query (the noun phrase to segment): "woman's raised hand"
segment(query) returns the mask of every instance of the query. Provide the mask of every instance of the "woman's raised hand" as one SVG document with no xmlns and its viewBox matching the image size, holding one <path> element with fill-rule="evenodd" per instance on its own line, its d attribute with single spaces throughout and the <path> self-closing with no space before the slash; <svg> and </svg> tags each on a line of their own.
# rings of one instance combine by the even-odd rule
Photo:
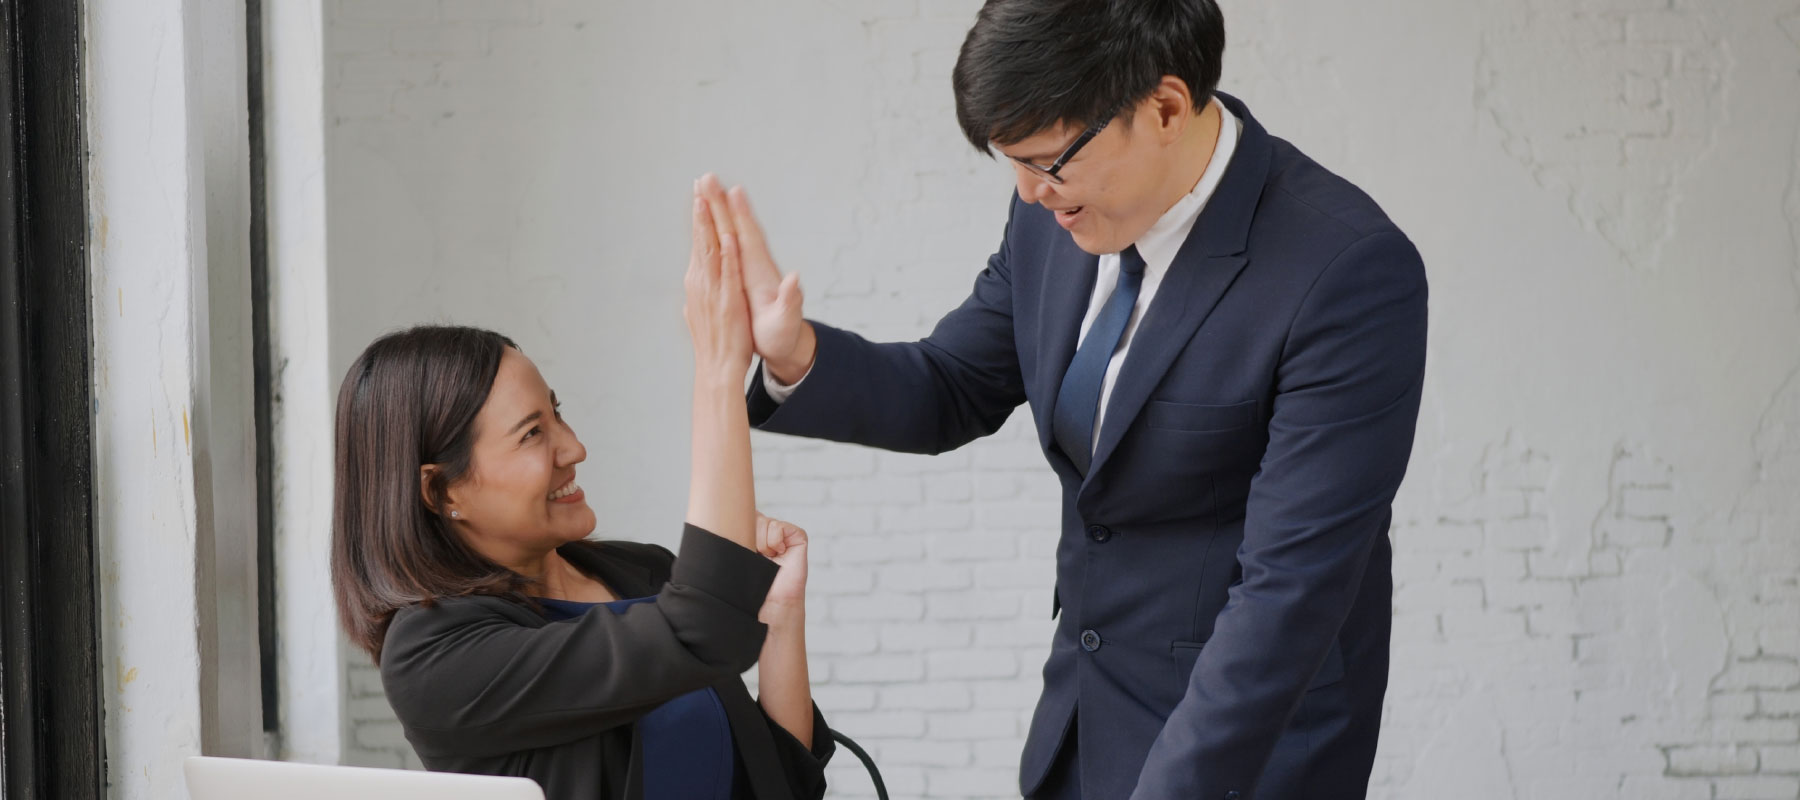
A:
<svg viewBox="0 0 1800 800">
<path fill-rule="evenodd" d="M 753 345 L 739 242 L 734 231 L 730 209 L 710 204 L 701 185 L 716 186 L 716 178 L 708 175 L 696 182 L 693 209 L 693 239 L 685 284 L 684 315 L 692 338 L 697 370 L 716 375 L 722 373 L 740 380 L 749 368 Z"/>
</svg>

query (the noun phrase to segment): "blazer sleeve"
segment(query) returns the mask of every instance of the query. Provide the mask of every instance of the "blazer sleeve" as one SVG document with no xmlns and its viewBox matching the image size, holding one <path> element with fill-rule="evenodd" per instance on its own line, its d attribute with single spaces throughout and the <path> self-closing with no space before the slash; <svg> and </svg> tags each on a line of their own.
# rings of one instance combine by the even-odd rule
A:
<svg viewBox="0 0 1800 800">
<path fill-rule="evenodd" d="M 756 662 L 767 630 L 756 617 L 778 567 L 756 552 L 699 528 L 686 526 L 671 577 L 652 603 L 635 604 L 618 613 L 589 613 L 575 620 L 533 627 L 508 616 L 494 598 L 459 598 L 398 612 L 385 639 L 381 671 L 388 698 L 420 755 L 488 756 L 564 743 L 633 721 L 668 700 L 738 675 Z"/>
<path fill-rule="evenodd" d="M 1420 402 L 1426 352 L 1427 286 L 1420 255 L 1400 232 L 1367 235 L 1340 253 L 1318 277 L 1293 320 L 1278 372 L 1267 450 L 1251 486 L 1238 560 L 1243 572 L 1197 661 L 1186 691 L 1151 748 L 1133 799 L 1254 797 L 1255 785 L 1306 688 L 1322 665 L 1354 601 L 1376 541 L 1388 532 L 1392 503 L 1409 461 Z"/>
<path fill-rule="evenodd" d="M 854 334 L 814 322 L 819 344 L 813 368 L 786 402 L 778 404 L 765 392 L 760 365 L 748 395 L 752 425 L 762 430 L 867 445 L 895 451 L 934 454 L 953 449 L 997 430 L 1026 398 L 1013 333 L 1013 288 L 1010 241 L 1020 202 L 1015 194 L 1002 244 L 975 281 L 972 293 L 960 306 L 941 319 L 929 336 L 918 342 L 876 344 Z"/>
<path fill-rule="evenodd" d="M 809 748 L 802 744 L 787 730 L 764 714 L 764 718 L 774 740 L 778 759 L 796 800 L 819 800 L 824 797 L 827 787 L 824 770 L 836 751 L 836 743 L 821 712 L 815 704 L 813 708 L 813 745 Z"/>
</svg>

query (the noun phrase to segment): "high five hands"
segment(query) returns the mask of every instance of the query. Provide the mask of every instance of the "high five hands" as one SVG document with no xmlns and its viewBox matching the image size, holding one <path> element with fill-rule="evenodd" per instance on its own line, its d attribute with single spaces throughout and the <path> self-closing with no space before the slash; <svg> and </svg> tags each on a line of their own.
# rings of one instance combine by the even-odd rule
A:
<svg viewBox="0 0 1800 800">
<path fill-rule="evenodd" d="M 748 307 L 755 353 L 763 359 L 764 367 L 778 383 L 795 384 L 810 370 L 816 353 L 816 337 L 802 315 L 803 296 L 796 273 L 782 274 L 771 254 L 744 187 L 734 187 L 727 192 L 715 176 L 709 173 L 696 183 L 696 192 L 710 217 L 711 226 L 719 232 L 720 241 L 733 240 L 741 266 L 742 284 Z M 698 242 L 700 222 L 697 209 L 696 236 Z"/>
</svg>

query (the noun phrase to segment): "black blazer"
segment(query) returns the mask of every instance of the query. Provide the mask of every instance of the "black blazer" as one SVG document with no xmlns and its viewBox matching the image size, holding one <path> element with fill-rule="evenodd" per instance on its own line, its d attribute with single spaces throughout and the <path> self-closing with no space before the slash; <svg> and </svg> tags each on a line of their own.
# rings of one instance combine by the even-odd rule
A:
<svg viewBox="0 0 1800 800">
<path fill-rule="evenodd" d="M 778 567 L 755 552 L 690 525 L 683 533 L 679 559 L 661 546 L 628 542 L 577 542 L 558 548 L 562 556 L 627 598 L 657 594 L 657 602 L 634 605 L 621 614 L 595 613 L 553 624 L 518 602 L 491 596 L 454 598 L 398 611 L 386 636 L 380 665 L 384 688 L 411 744 L 429 770 L 533 778 L 551 800 L 641 800 L 642 754 L 635 721 L 668 700 L 710 686 L 718 692 L 756 800 L 818 799 L 825 794 L 824 766 L 836 748 L 815 705 L 813 747 L 808 749 L 764 715 L 738 676 L 756 662 L 767 630 L 756 617 Z"/>
<path fill-rule="evenodd" d="M 1141 321 L 1110 397 L 1091 467 L 1084 475 L 1054 444 L 1049 422 L 1096 279 L 1098 257 L 1082 252 L 1046 209 L 1014 200 L 1003 240 L 965 302 L 921 342 L 878 344 L 819 324 L 816 365 L 794 394 L 778 407 L 754 380 L 751 419 L 761 429 L 927 454 L 952 449 L 995 431 L 1020 404 L 1030 405 L 1046 455 L 1064 490 L 1055 595 L 1062 612 L 1044 671 L 1044 686 L 1021 758 L 1021 791 L 1037 790 L 1066 740 L 1075 740 L 1083 798 L 1312 800 L 1363 796 L 1375 752 L 1389 659 L 1391 503 L 1408 464 L 1421 394 L 1426 350 L 1427 283 L 1421 257 L 1370 197 L 1263 129 L 1241 101 L 1219 96 L 1245 126 L 1237 150 Z"/>
</svg>

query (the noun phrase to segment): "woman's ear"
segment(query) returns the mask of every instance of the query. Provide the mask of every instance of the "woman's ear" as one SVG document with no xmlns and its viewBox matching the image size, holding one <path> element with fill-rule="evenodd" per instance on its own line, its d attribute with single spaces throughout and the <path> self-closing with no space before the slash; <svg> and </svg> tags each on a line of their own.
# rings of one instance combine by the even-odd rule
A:
<svg viewBox="0 0 1800 800">
<path fill-rule="evenodd" d="M 445 515 L 446 509 L 440 509 L 430 489 L 433 481 L 439 471 L 439 467 L 434 464 L 425 464 L 420 467 L 420 475 L 419 486 L 422 503 L 434 514 Z"/>
</svg>

